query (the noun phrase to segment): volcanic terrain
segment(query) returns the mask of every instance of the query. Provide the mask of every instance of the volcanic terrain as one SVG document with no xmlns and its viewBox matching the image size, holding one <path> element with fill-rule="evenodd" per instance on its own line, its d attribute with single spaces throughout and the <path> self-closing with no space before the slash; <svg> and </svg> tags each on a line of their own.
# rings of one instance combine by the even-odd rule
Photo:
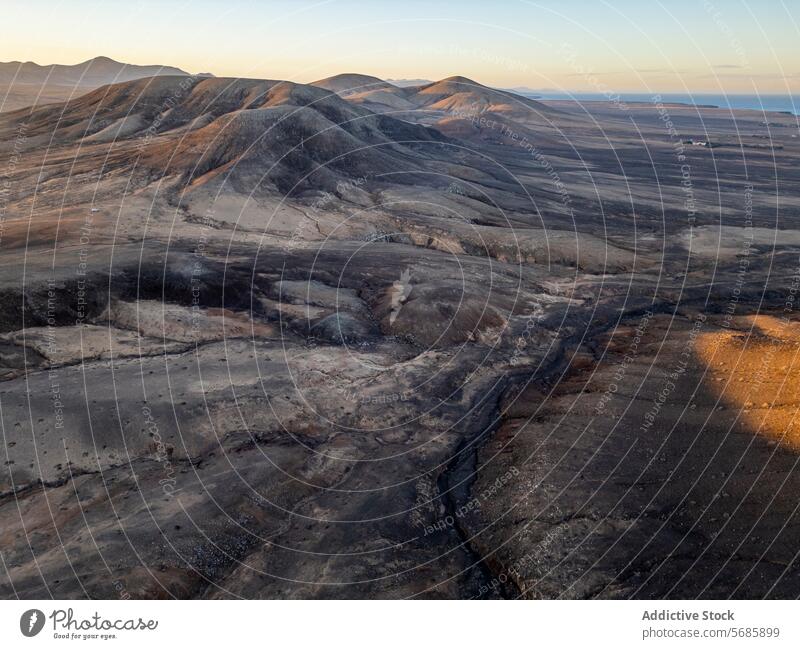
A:
<svg viewBox="0 0 800 649">
<path fill-rule="evenodd" d="M 796 116 L 662 104 L 538 102 L 461 77 L 402 88 L 373 77 L 348 73 L 306 85 L 285 81 L 162 74 L 99 87 L 72 100 L 0 113 L 0 248 L 0 420 L 5 458 L 0 478 L 0 596 L 7 598 L 233 598 L 800 597 L 797 394 L 800 261 L 800 142 Z"/>
</svg>

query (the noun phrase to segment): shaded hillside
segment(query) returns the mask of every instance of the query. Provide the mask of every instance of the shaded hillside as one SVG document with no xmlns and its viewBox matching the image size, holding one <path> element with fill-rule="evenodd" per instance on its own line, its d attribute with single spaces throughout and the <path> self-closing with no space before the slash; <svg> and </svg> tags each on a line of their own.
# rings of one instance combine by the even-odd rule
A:
<svg viewBox="0 0 800 649">
<path fill-rule="evenodd" d="M 305 188 L 331 189 L 338 179 L 421 170 L 427 157 L 419 148 L 447 140 L 433 129 L 370 112 L 323 89 L 284 81 L 163 76 L 106 86 L 66 103 L 10 113 L 0 117 L 0 131 L 6 147 L 14 146 L 31 156 L 33 166 L 47 159 L 48 179 L 67 178 L 84 170 L 102 168 L 104 174 L 124 174 L 134 188 L 159 179 L 172 178 L 178 186 L 202 184 L 220 178 L 242 192 L 269 189 L 282 193 Z M 24 125 L 25 138 L 15 142 L 14 135 Z M 397 182 L 413 182 L 413 176 L 403 176 Z"/>
</svg>

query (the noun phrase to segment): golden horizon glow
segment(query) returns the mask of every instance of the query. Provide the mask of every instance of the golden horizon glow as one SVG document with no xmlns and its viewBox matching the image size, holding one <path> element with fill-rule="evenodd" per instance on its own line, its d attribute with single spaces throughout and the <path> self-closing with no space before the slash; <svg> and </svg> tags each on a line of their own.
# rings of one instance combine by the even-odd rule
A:
<svg viewBox="0 0 800 649">
<path fill-rule="evenodd" d="M 387 2 L 362 4 L 346 0 L 252 2 L 237 0 L 222 3 L 209 0 L 121 3 L 86 0 L 62 2 L 6 0 L 0 35 L 0 60 L 32 60 L 40 64 L 77 63 L 101 54 L 126 63 L 171 65 L 193 73 L 209 72 L 219 76 L 271 78 L 307 82 L 347 71 L 385 78 L 439 79 L 458 74 L 495 87 L 522 87 L 549 92 L 789 94 L 800 92 L 800 58 L 796 54 L 800 17 L 791 14 L 786 5 L 749 7 L 740 4 L 678 1 L 666 6 L 620 0 L 612 3 L 507 1 L 490 6 L 474 1 L 435 4 L 409 0 L 400 7 Z"/>
</svg>

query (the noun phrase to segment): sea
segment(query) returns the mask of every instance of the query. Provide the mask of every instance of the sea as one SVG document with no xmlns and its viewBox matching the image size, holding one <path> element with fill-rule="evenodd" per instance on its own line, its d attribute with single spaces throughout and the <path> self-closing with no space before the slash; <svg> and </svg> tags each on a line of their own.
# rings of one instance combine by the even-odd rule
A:
<svg viewBox="0 0 800 649">
<path fill-rule="evenodd" d="M 737 94 L 694 94 L 660 93 L 662 102 L 736 109 L 748 109 L 772 112 L 779 112 L 800 115 L 800 95 L 777 95 L 769 94 L 759 95 Z M 547 100 L 600 101 L 608 101 L 613 98 L 601 93 L 577 93 L 573 94 L 561 93 L 526 93 L 520 93 L 532 99 Z M 652 103 L 655 94 L 620 93 L 618 100 L 628 103 L 641 102 Z"/>
</svg>

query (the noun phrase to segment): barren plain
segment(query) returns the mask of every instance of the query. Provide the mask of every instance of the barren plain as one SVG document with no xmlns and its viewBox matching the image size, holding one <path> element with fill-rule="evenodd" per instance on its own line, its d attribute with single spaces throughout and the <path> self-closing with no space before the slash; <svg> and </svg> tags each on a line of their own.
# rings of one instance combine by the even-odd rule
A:
<svg viewBox="0 0 800 649">
<path fill-rule="evenodd" d="M 106 86 L 65 102 L 0 114 L 0 251 L 0 418 L 4 455 L 0 483 L 0 596 L 30 598 L 447 598 L 800 597 L 797 355 L 800 350 L 800 132 L 796 115 L 665 104 L 538 102 L 457 77 L 406 89 L 364 75 L 342 75 L 307 85 L 267 80 L 158 76 Z"/>
</svg>

